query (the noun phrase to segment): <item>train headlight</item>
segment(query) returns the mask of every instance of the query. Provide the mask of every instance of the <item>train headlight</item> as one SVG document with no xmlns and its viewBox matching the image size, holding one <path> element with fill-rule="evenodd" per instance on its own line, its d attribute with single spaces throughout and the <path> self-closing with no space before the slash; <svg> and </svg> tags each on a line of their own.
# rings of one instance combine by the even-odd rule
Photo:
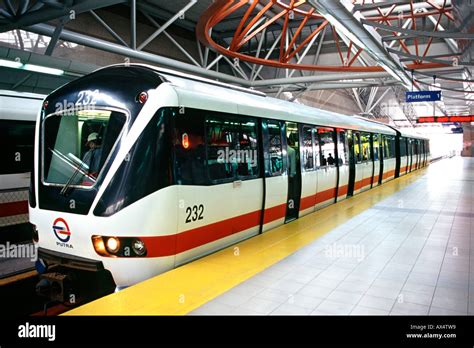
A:
<svg viewBox="0 0 474 348">
<path fill-rule="evenodd" d="M 134 239 L 132 242 L 132 249 L 134 252 L 136 254 L 140 256 L 144 255 L 146 252 L 146 248 L 145 244 L 142 240 L 138 239 Z"/>
<path fill-rule="evenodd" d="M 93 239 L 93 245 L 95 250 L 99 255 L 106 256 L 107 254 L 103 238 L 99 236 L 93 236 L 92 241 Z"/>
<path fill-rule="evenodd" d="M 145 243 L 142 239 L 135 237 L 124 237 L 104 236 L 92 235 L 92 241 L 94 249 L 100 256 L 107 257 L 124 257 L 128 258 L 139 257 L 147 257 L 147 249 Z"/>
<path fill-rule="evenodd" d="M 120 248 L 120 242 L 118 238 L 114 237 L 111 237 L 106 240 L 106 247 L 108 252 L 112 254 L 114 254 L 118 252 Z"/>
</svg>

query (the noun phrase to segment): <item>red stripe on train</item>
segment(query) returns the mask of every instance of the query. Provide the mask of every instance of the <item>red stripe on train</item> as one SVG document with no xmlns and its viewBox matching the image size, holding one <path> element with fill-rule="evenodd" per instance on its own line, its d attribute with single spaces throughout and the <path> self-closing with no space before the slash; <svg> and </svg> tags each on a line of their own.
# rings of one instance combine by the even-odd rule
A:
<svg viewBox="0 0 474 348">
<path fill-rule="evenodd" d="M 175 235 L 141 237 L 146 244 L 148 250 L 147 257 L 158 257 L 169 256 L 187 251 L 218 240 L 225 237 L 256 227 L 260 224 L 260 211 L 255 211 L 235 217 L 224 220 L 182 232 Z M 336 188 L 332 188 L 313 195 L 302 198 L 300 202 L 300 210 L 306 209 L 335 197 L 336 193 Z M 271 208 L 265 209 L 264 224 L 266 224 L 284 218 L 286 214 L 286 204 L 282 204 Z M 348 185 L 344 185 L 339 188 L 339 196 L 347 194 L 348 189 Z M 358 182 L 364 187 L 370 184 L 371 178 L 367 178 Z M 383 174 L 384 178 L 394 174 L 393 170 Z M 377 174 L 374 178 L 374 184 L 378 179 Z"/>
<path fill-rule="evenodd" d="M 213 223 L 182 232 L 175 235 L 145 237 L 141 237 L 147 246 L 148 251 L 147 256 L 152 257 L 169 256 L 193 249 L 231 235 L 259 226 L 261 211 L 256 211 Z M 271 208 L 265 209 L 264 224 L 286 217 L 286 204 L 282 204 Z"/>
<path fill-rule="evenodd" d="M 0 217 L 14 216 L 15 215 L 24 214 L 28 213 L 28 202 L 27 200 L 25 201 L 20 201 L 4 203 L 0 203 Z"/>
</svg>

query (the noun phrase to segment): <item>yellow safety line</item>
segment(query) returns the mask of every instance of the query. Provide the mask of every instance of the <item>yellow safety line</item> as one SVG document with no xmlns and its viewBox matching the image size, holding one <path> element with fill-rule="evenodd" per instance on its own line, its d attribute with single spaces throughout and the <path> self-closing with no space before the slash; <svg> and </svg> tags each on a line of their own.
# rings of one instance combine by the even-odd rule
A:
<svg viewBox="0 0 474 348">
<path fill-rule="evenodd" d="M 408 174 L 321 210 L 310 214 L 258 236 L 251 238 L 215 253 L 182 266 L 118 292 L 104 297 L 64 313 L 63 315 L 181 315 L 186 314 L 206 303 L 286 257 L 389 196 L 417 180 L 426 170 L 420 170 Z"/>
</svg>

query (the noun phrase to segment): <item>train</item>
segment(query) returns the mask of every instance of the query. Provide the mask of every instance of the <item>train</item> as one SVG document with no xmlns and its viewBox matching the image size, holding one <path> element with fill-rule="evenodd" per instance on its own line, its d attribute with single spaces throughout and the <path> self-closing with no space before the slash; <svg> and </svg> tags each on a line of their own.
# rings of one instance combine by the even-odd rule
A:
<svg viewBox="0 0 474 348">
<path fill-rule="evenodd" d="M 37 270 L 42 274 L 43 288 L 66 289 L 63 282 L 76 270 L 98 275 L 117 290 L 127 287 L 206 255 L 279 226 L 425 166 L 430 162 L 429 139 L 412 135 L 384 124 L 354 116 L 347 116 L 273 98 L 260 92 L 166 69 L 140 64 L 107 66 L 65 85 L 46 97 L 38 117 L 35 136 L 34 179 L 30 188 L 29 207 L 30 220 L 34 227 L 34 241 L 38 248 Z M 55 298 L 68 298 L 64 292 Z"/>
<path fill-rule="evenodd" d="M 28 188 L 30 184 L 30 173 L 33 169 L 35 125 L 43 100 L 46 96 L 40 94 L 0 90 L 0 146 L 2 150 L 0 154 L 0 230 L 11 230 L 18 225 L 28 223 Z"/>
</svg>

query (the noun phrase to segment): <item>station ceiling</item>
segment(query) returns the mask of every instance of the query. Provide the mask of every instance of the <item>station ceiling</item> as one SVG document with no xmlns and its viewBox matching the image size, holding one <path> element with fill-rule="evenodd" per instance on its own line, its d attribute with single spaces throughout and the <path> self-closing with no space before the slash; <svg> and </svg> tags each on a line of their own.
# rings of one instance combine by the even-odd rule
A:
<svg viewBox="0 0 474 348">
<path fill-rule="evenodd" d="M 292 92 L 295 96 L 314 89 L 344 89 L 353 94 L 361 108 L 361 113 L 371 110 L 372 114 L 380 110 L 373 105 L 388 90 L 401 97 L 404 90 L 412 88 L 424 90 L 442 88 L 444 100 L 436 105 L 443 114 L 472 113 L 473 3 L 459 0 L 433 0 L 421 1 L 399 0 L 372 1 L 288 0 L 175 0 L 171 1 L 153 0 L 69 0 L 65 1 L 49 0 L 2 0 L 0 4 L 0 59 L 13 59 L 19 55 L 25 60 L 64 70 L 64 76 L 54 76 L 0 67 L 0 87 L 44 93 L 97 67 L 93 64 L 55 57 L 55 48 L 62 43 L 74 43 L 197 74 L 263 90 L 277 96 L 286 91 Z M 2 41 L 1 33 L 20 33 L 35 33 L 48 38 L 49 44 L 39 55 L 33 48 L 24 47 L 20 34 L 15 42 Z M 109 33 L 109 40 L 99 39 L 94 31 L 84 27 L 79 30 L 70 23 L 71 13 L 74 17 L 95 16 L 98 24 Z M 166 35 L 184 55 L 179 59 L 167 57 L 167 52 L 155 50 L 148 44 L 161 35 Z M 108 12 L 120 15 L 129 21 L 130 35 L 126 40 L 102 16 Z M 154 25 L 156 32 L 145 41 L 137 42 L 137 29 L 141 24 Z M 179 38 L 195 41 L 195 49 L 179 47 Z M 407 115 L 407 122 L 412 123 L 411 115 Z"/>
</svg>

